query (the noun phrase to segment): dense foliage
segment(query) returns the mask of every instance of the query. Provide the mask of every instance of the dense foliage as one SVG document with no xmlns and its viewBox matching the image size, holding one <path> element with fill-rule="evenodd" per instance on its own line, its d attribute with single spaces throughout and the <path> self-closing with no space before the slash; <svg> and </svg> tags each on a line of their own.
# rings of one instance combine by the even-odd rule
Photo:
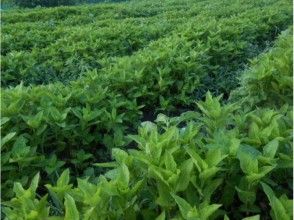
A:
<svg viewBox="0 0 294 220">
<path fill-rule="evenodd" d="M 15 0 L 15 4 L 21 7 L 31 7 L 42 6 L 46 7 L 64 5 L 70 5 L 75 4 L 75 1 L 73 0 Z"/>
<path fill-rule="evenodd" d="M 127 1 L 125 0 L 2 0 L 2 7 L 4 4 L 4 8 L 13 8 L 17 7 L 24 8 L 45 7 L 65 6 L 66 5 L 75 5 L 89 3 L 93 3 L 110 2 L 114 2 Z"/>
<path fill-rule="evenodd" d="M 11 11 L 3 14 L 3 26 L 1 58 L 2 75 L 1 104 L 1 151 L 3 212 L 6 219 L 153 219 L 161 220 L 166 219 L 262 219 L 287 220 L 292 218 L 292 163 L 293 159 L 292 138 L 292 64 L 292 14 L 291 1 L 251 0 L 240 3 L 232 0 L 195 2 L 190 0 L 163 2 L 135 2 L 92 6 L 66 7 L 20 11 Z"/>
</svg>

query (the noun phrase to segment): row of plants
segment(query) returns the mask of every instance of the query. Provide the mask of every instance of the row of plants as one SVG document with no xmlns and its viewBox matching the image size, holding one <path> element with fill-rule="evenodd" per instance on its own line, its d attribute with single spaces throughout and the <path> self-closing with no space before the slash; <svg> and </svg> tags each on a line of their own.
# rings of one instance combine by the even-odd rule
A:
<svg viewBox="0 0 294 220">
<path fill-rule="evenodd" d="M 79 14 L 71 13 L 71 8 L 67 7 L 64 14 L 68 14 L 69 18 L 44 18 L 46 19 L 39 18 L 31 22 L 22 21 L 14 24 L 14 21 L 19 19 L 11 12 L 7 12 L 3 14 L 3 24 L 2 47 L 1 54 L 4 55 L 11 51 L 27 50 L 33 47 L 42 48 L 47 44 L 51 43 L 60 38 L 60 35 L 67 33 L 78 32 L 80 28 L 88 27 L 97 28 L 108 27 L 110 26 L 116 30 L 121 22 L 125 23 L 130 22 L 138 22 L 144 24 L 147 22 L 152 23 L 159 19 L 170 20 L 186 19 L 201 13 L 207 16 L 212 16 L 216 18 L 227 17 L 240 12 L 235 9 L 239 7 L 242 11 L 249 8 L 256 7 L 253 1 L 241 5 L 235 2 L 229 1 L 221 4 L 217 1 L 213 2 L 208 5 L 206 1 L 196 2 L 198 3 L 188 2 L 191 4 L 172 5 L 171 7 L 165 6 L 160 13 L 150 17 L 127 17 L 123 19 L 115 19 L 115 15 L 111 14 L 112 18 L 105 15 L 109 11 L 104 11 L 104 9 L 97 14 L 97 8 L 94 10 L 86 13 L 82 13 L 85 7 L 79 7 Z M 268 1 L 258 6 L 258 7 L 270 5 L 274 2 Z M 150 5 L 142 7 L 139 12 L 144 12 L 147 7 L 150 11 Z M 5 17 L 12 15 L 14 20 L 9 20 L 5 23 Z M 43 16 L 49 14 L 49 12 L 41 11 Z M 219 7 L 225 8 L 227 10 L 215 10 Z M 34 44 L 31 43 L 33 37 L 35 40 Z M 38 40 L 43 40 L 39 45 Z M 154 6 L 152 6 L 151 10 L 155 10 Z M 156 9 L 158 10 L 159 5 L 156 5 Z M 56 8 L 55 10 L 60 10 L 60 8 Z M 45 36 L 50 39 L 51 40 L 46 39 Z M 136 11 L 137 9 L 130 9 Z M 36 13 L 37 9 L 33 11 Z M 29 14 L 27 11 L 25 14 Z M 86 23 L 80 23 L 84 21 Z"/>
<path fill-rule="evenodd" d="M 242 73 L 241 86 L 233 92 L 232 100 L 224 104 L 221 96 L 214 97 L 208 92 L 204 101 L 195 101 L 195 111 L 188 111 L 176 117 L 170 117 L 159 113 L 154 123 L 147 121 L 141 124 L 136 135 L 128 135 L 128 139 L 132 141 L 128 146 L 129 150 L 112 149 L 112 161 L 95 163 L 92 167 L 108 168 L 103 175 L 84 178 L 71 178 L 69 169 L 64 170 L 55 183 L 39 184 L 41 174 L 37 173 L 32 180 L 30 186 L 25 188 L 19 183 L 15 183 L 13 189 L 15 196 L 8 202 L 3 202 L 6 219 L 63 219 L 67 220 L 88 219 L 152 219 L 161 220 L 168 219 L 181 220 L 232 219 L 255 220 L 261 219 L 288 220 L 293 219 L 292 180 L 293 162 L 292 91 L 292 86 L 284 80 L 293 81 L 291 77 L 293 61 L 291 56 L 293 52 L 292 29 L 288 28 L 279 38 L 273 49 L 255 59 L 250 68 Z M 276 103 L 277 88 L 288 96 Z M 257 93 L 256 88 L 260 89 L 262 93 Z"/>
<path fill-rule="evenodd" d="M 1 80 L 3 86 L 16 85 L 22 81 L 26 84 L 37 84 L 48 83 L 56 81 L 68 82 L 77 78 L 89 70 L 101 68 L 108 57 L 129 55 L 149 44 L 150 41 L 153 41 L 170 33 L 193 16 L 192 13 L 182 19 L 184 13 L 175 11 L 176 13 L 165 12 L 162 16 L 149 19 L 125 19 L 119 22 L 115 21 L 110 22 L 104 27 L 97 28 L 97 23 L 82 26 L 65 28 L 64 26 L 59 26 L 50 32 L 43 24 L 41 30 L 36 27 L 31 30 L 26 27 L 21 31 L 14 26 L 11 26 L 6 30 L 7 34 L 2 36 L 2 68 L 3 76 Z M 199 13 L 201 7 L 196 7 L 197 5 L 189 10 L 194 13 Z M 98 25 L 102 23 L 99 20 Z"/>
<path fill-rule="evenodd" d="M 52 1 L 46 0 L 3 0 L 1 6 L 1 8 L 7 10 L 5 9 L 26 8 L 45 7 L 50 7 L 74 5 L 87 4 L 99 3 L 112 2 L 118 2 L 127 1 L 125 0 L 50 0 Z"/>
<path fill-rule="evenodd" d="M 130 141 L 125 135 L 135 130 L 141 119 L 152 119 L 156 113 L 164 110 L 166 114 L 179 113 L 189 107 L 193 109 L 193 101 L 202 97 L 194 95 L 200 87 L 203 73 L 231 66 L 237 57 L 239 62 L 243 62 L 252 55 L 250 45 L 257 44 L 266 39 L 271 40 L 275 37 L 269 34 L 277 26 L 284 26 L 289 20 L 288 8 L 279 7 L 280 2 L 262 9 L 252 9 L 230 18 L 224 18 L 208 22 L 208 18 L 199 19 L 199 23 L 192 21 L 182 27 L 184 31 L 180 36 L 176 34 L 158 41 L 127 59 L 123 58 L 104 72 L 88 72 L 87 76 L 67 86 L 60 83 L 42 86 L 25 87 L 21 85 L 10 89 L 2 89 L 2 134 L 4 138 L 2 152 L 2 187 L 3 197 L 10 198 L 12 194 L 12 186 L 15 181 L 19 181 L 25 185 L 32 176 L 34 171 L 41 171 L 42 181 L 54 183 L 63 168 L 70 167 L 75 176 L 84 175 L 95 175 L 101 171 L 97 169 L 87 169 L 88 165 L 97 159 L 101 161 L 108 159 L 110 148 L 127 146 Z M 222 66 L 213 63 L 221 54 L 227 54 L 228 61 L 223 61 Z M 218 84 L 216 84 L 213 92 L 217 93 Z M 240 56 L 229 57 L 234 52 Z M 233 70 L 231 77 L 236 77 Z M 281 14 L 281 9 L 286 12 Z M 240 67 L 236 65 L 234 70 Z"/>
<path fill-rule="evenodd" d="M 11 51 L 27 50 L 33 47 L 42 48 L 47 44 L 51 43 L 60 38 L 61 35 L 70 34 L 86 27 L 95 29 L 95 32 L 97 28 L 110 27 L 114 29 L 114 32 L 122 22 L 122 25 L 131 22 L 139 22 L 135 25 L 142 25 L 148 23 L 156 23 L 159 19 L 166 20 L 174 20 L 183 19 L 184 14 L 189 16 L 185 18 L 191 17 L 189 11 L 196 15 L 200 10 L 198 6 L 205 4 L 202 2 L 200 3 L 194 3 L 192 8 L 185 5 L 180 7 L 176 6 L 169 8 L 165 8 L 165 10 L 153 16 L 145 18 L 146 17 L 127 17 L 123 19 L 116 19 L 112 12 L 112 18 L 105 15 L 107 12 L 102 11 L 99 15 L 91 12 L 71 15 L 69 8 L 67 8 L 69 16 L 68 18 L 63 18 L 39 19 L 32 22 L 25 22 L 25 21 L 14 23 L 13 21 L 5 22 L 2 28 L 3 33 L 2 40 L 3 48 L 0 53 L 4 55 Z M 12 13 L 11 12 L 4 13 L 4 19 L 6 14 L 6 16 Z M 38 44 L 38 40 L 42 40 L 46 42 L 41 42 L 41 45 Z M 31 42 L 33 37 L 37 42 Z M 103 35 L 104 30 L 99 28 Z M 81 7 L 81 11 L 85 6 Z M 59 11 L 59 8 L 55 9 Z M 144 8 L 140 9 L 144 11 Z M 47 14 L 48 12 L 43 13 Z"/>
<path fill-rule="evenodd" d="M 19 84 L 22 80 L 25 85 L 34 84 L 46 84 L 58 81 L 66 83 L 77 78 L 89 70 L 96 69 L 100 69 L 107 58 L 114 56 L 120 56 L 129 55 L 147 45 L 150 41 L 155 40 L 164 35 L 169 33 L 177 24 L 181 24 L 181 21 L 167 21 L 154 23 L 135 21 L 130 21 L 109 27 L 93 29 L 93 26 L 80 28 L 76 31 L 70 32 L 62 30 L 55 32 L 58 39 L 54 39 L 53 34 L 51 39 L 46 37 L 48 34 L 38 33 L 40 38 L 33 38 L 34 34 L 26 36 L 28 40 L 24 39 L 19 43 L 14 45 L 14 47 L 26 47 L 25 50 L 13 51 L 2 57 L 2 70 L 3 76 L 1 80 L 3 86 L 13 86 Z M 12 44 L 4 41 L 6 46 Z M 51 43 L 46 41 L 53 41 Z"/>
<path fill-rule="evenodd" d="M 127 3 L 113 3 L 89 5 L 77 6 L 79 7 L 74 6 L 68 7 L 70 6 L 51 8 L 29 9 L 12 10 L 5 12 L 2 19 L 3 23 L 11 23 L 9 24 L 17 23 L 43 21 L 45 22 L 49 20 L 59 21 L 64 20 L 70 22 L 69 19 L 78 16 L 86 17 L 92 14 L 95 18 L 100 19 L 121 19 L 133 17 L 150 17 L 171 10 L 175 8 L 181 9 L 185 8 L 189 8 L 189 4 L 201 4 L 200 2 L 198 3 L 188 0 L 181 2 L 174 0 L 163 2 L 147 1 L 143 1 L 139 0 L 135 2 L 131 1 Z"/>
<path fill-rule="evenodd" d="M 217 10 L 221 4 L 216 1 L 214 9 L 208 8 L 205 10 L 201 9 L 205 2 L 201 2 L 193 5 L 188 11 L 175 11 L 179 8 L 174 6 L 174 11 L 169 11 L 148 19 L 125 19 L 120 22 L 112 20 L 106 22 L 100 21 L 80 27 L 71 26 L 65 28 L 62 24 L 48 29 L 48 25 L 38 24 L 35 28 L 25 24 L 22 30 L 19 24 L 10 26 L 4 25 L 4 32 L 8 34 L 2 35 L 2 67 L 3 75 L 2 80 L 2 86 L 16 85 L 22 81 L 26 84 L 39 84 L 60 81 L 66 83 L 77 78 L 89 70 L 100 68 L 109 62 L 105 61 L 106 57 L 129 55 L 149 44 L 149 42 L 155 40 L 173 32 L 177 32 L 178 27 L 189 19 L 194 19 L 195 15 L 199 14 L 199 17 L 204 17 L 211 18 L 214 13 L 217 19 L 221 18 Z M 234 11 L 239 13 L 254 6 L 251 4 L 244 4 L 232 7 L 230 12 Z M 228 3 L 221 6 L 227 10 Z M 224 14 L 222 17 L 230 16 L 232 13 Z M 97 29 L 97 25 L 102 27 Z"/>
<path fill-rule="evenodd" d="M 108 83 L 112 90 L 116 90 L 130 98 L 135 97 L 148 107 L 156 106 L 159 109 L 164 109 L 165 112 L 172 110 L 178 111 L 180 107 L 188 107 L 196 99 L 198 100 L 202 98 L 208 89 L 215 94 L 223 93 L 226 97 L 230 92 L 238 83 L 236 79 L 240 70 L 243 69 L 248 59 L 253 58 L 268 46 L 275 38 L 280 31 L 286 28 L 291 21 L 292 17 L 290 13 L 291 9 L 286 5 L 279 2 L 261 9 L 257 8 L 246 10 L 237 15 L 226 18 L 226 17 L 216 20 L 210 17 L 197 17 L 197 21 L 188 22 L 183 28 L 173 35 L 158 40 L 147 47 L 127 57 L 118 57 L 112 65 L 104 67 L 97 78 L 99 81 L 103 80 Z M 83 80 L 76 82 L 83 84 Z"/>
</svg>

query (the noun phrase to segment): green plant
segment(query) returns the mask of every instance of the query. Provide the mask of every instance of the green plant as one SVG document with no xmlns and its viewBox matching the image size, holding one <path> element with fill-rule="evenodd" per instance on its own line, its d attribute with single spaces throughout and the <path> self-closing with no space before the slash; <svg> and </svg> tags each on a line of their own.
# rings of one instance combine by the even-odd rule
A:
<svg viewBox="0 0 294 220">
<path fill-rule="evenodd" d="M 286 219 L 291 219 L 293 164 L 293 140 L 291 79 L 292 51 L 291 27 L 280 35 L 274 45 L 273 41 L 291 22 L 291 8 L 288 1 L 247 1 L 243 3 L 232 1 L 202 1 L 198 2 L 173 0 L 166 2 L 140 1 L 136 3 L 104 4 L 94 6 L 66 7 L 8 12 L 3 17 L 5 33 L 1 39 L 4 43 L 3 64 L 8 69 L 3 80 L 5 88 L 1 88 L 1 133 L 2 204 L 5 219 L 174 219 Z M 256 57 L 249 68 L 243 69 L 249 59 L 254 57 L 273 43 L 273 48 Z M 81 78 L 74 80 L 80 72 L 86 73 Z M 237 89 L 239 73 L 241 86 Z M 21 80 L 25 81 L 14 87 L 9 86 L 18 84 Z M 37 69 L 29 69 L 36 64 Z"/>
<path fill-rule="evenodd" d="M 79 219 L 116 219 L 120 218 L 135 219 L 139 218 L 148 219 L 161 218 L 176 219 L 209 219 L 222 216 L 226 213 L 234 218 L 259 219 L 259 215 L 251 216 L 257 213 L 262 213 L 262 207 L 259 202 L 265 202 L 265 197 L 257 196 L 263 189 L 268 197 L 275 217 L 280 210 L 286 210 L 283 219 L 289 219 L 291 211 L 290 200 L 286 197 L 287 192 L 278 200 L 264 181 L 272 185 L 276 184 L 272 176 L 274 172 L 283 169 L 283 160 L 280 159 L 286 143 L 290 144 L 289 139 L 276 139 L 266 142 L 264 146 L 252 143 L 250 145 L 246 144 L 246 137 L 251 134 L 249 129 L 241 130 L 228 128 L 228 123 L 237 125 L 238 121 L 233 120 L 243 113 L 231 108 L 231 104 L 221 105 L 218 98 L 214 99 L 208 93 L 205 102 L 201 103 L 203 114 L 190 114 L 190 118 L 185 114 L 175 118 L 169 118 L 160 114 L 157 119 L 158 125 L 150 122 L 144 122 L 139 129 L 138 134 L 128 136 L 137 143 L 137 149 L 131 149 L 127 152 L 117 148 L 112 150 L 114 161 L 94 164 L 97 166 L 110 168 L 106 173 L 93 182 L 87 179 L 77 179 L 77 187 L 70 184 L 69 170 L 65 170 L 54 185 L 47 184 L 53 208 L 66 218 Z M 218 128 L 212 132 L 206 133 L 207 129 L 216 125 L 207 120 L 215 105 L 219 105 L 220 110 L 226 110 L 230 112 L 225 119 L 225 123 L 218 124 Z M 14 198 L 8 203 L 3 204 L 9 207 L 4 209 L 7 216 L 13 216 L 20 207 L 13 204 Z M 240 202 L 237 207 L 233 207 L 237 200 L 237 195 Z M 40 203 L 43 199 L 35 201 L 35 207 Z M 36 185 L 37 175 L 31 185 Z M 185 127 L 179 128 L 178 126 L 184 123 Z M 280 141 L 288 140 L 283 145 Z M 17 199 L 23 199 L 19 195 Z M 49 207 L 48 201 L 45 207 Z M 14 187 L 14 191 L 18 188 Z"/>
</svg>

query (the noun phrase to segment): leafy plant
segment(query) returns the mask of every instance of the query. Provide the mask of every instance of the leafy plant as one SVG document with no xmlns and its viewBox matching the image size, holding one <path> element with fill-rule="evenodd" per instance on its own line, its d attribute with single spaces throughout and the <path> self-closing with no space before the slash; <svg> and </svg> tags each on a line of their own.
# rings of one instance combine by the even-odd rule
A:
<svg viewBox="0 0 294 220">
<path fill-rule="evenodd" d="M 272 45 L 274 38 L 291 23 L 292 9 L 288 1 L 247 1 L 243 3 L 232 1 L 178 1 L 163 2 L 145 1 L 92 6 L 68 7 L 5 12 L 3 18 L 3 64 L 5 71 L 1 93 L 1 132 L 2 205 L 5 219 L 158 219 L 291 219 L 292 213 L 293 145 L 292 104 L 291 82 L 292 50 L 291 27 L 280 35 L 273 48 L 256 57 L 250 67 L 243 70 L 248 61 Z"/>
</svg>

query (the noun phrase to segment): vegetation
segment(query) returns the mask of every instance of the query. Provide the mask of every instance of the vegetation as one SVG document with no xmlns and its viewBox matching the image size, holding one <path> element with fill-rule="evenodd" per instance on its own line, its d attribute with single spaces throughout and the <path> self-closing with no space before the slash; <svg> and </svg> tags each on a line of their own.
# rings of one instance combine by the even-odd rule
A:
<svg viewBox="0 0 294 220">
<path fill-rule="evenodd" d="M 124 0 L 2 0 L 2 5 L 0 6 L 8 6 L 8 8 L 13 8 L 17 7 L 24 8 L 46 7 L 49 7 L 75 5 L 88 3 L 92 3 L 111 2 L 115 2 L 126 1 Z"/>
<path fill-rule="evenodd" d="M 241 3 L 231 0 L 180 1 L 174 0 L 165 2 L 154 1 L 102 4 L 92 6 L 64 7 L 5 12 L 2 17 L 3 25 L 1 59 L 2 74 L 1 103 L 1 128 L 2 206 L 5 219 L 90 219 L 196 219 L 262 219 L 287 220 L 292 218 L 292 173 L 293 169 L 292 122 L 293 95 L 292 90 L 292 9 L 291 2 L 286 0 L 251 0 Z"/>
</svg>

